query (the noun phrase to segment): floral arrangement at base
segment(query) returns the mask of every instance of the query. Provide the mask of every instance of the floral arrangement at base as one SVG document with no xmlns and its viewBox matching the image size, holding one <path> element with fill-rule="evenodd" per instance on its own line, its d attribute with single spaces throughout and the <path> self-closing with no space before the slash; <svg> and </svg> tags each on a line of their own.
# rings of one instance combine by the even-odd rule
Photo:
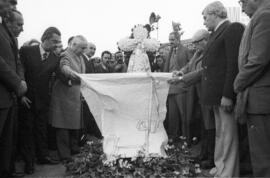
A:
<svg viewBox="0 0 270 178">
<path fill-rule="evenodd" d="M 73 160 L 65 165 L 67 169 L 67 173 L 69 178 L 108 178 L 114 177 L 133 178 L 149 178 L 186 177 L 202 177 L 200 168 L 198 164 L 193 164 L 191 160 L 186 157 L 190 154 L 185 142 L 180 142 L 175 145 L 167 145 L 166 150 L 168 157 L 166 158 L 162 158 L 149 155 L 146 156 L 143 152 L 138 152 L 138 157 L 134 158 L 116 158 L 112 160 L 107 161 L 103 153 L 102 148 L 102 141 L 94 141 L 92 142 L 88 142 L 83 148 L 80 154 L 76 155 Z"/>
</svg>

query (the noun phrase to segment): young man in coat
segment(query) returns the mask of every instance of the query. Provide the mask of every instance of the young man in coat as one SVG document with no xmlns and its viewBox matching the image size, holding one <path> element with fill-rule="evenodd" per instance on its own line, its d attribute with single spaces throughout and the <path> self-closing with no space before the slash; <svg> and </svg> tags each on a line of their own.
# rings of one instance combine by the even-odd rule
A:
<svg viewBox="0 0 270 178">
<path fill-rule="evenodd" d="M 42 36 L 40 45 L 23 47 L 20 50 L 20 58 L 22 62 L 24 69 L 24 73 L 25 79 L 29 87 L 28 93 L 21 98 L 21 102 L 23 106 L 22 112 L 24 113 L 25 118 L 21 118 L 20 131 L 21 140 L 25 140 L 21 144 L 21 152 L 26 163 L 25 166 L 25 172 L 29 174 L 33 174 L 34 168 L 35 153 L 36 153 L 38 163 L 43 164 L 56 164 L 56 161 L 49 157 L 48 146 L 47 134 L 48 118 L 48 113 L 50 100 L 49 91 L 49 82 L 53 72 L 55 72 L 59 65 L 59 59 L 53 51 L 57 48 L 58 44 L 61 43 L 61 33 L 57 28 L 53 27 L 48 27 L 45 31 Z"/>
</svg>

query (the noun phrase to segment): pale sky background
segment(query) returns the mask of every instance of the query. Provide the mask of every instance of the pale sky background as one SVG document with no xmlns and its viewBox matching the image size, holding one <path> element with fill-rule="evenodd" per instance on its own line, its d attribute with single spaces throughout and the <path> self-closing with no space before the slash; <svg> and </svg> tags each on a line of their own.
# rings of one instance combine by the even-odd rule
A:
<svg viewBox="0 0 270 178">
<path fill-rule="evenodd" d="M 152 11 L 161 16 L 159 23 L 159 41 L 164 43 L 168 41 L 168 35 L 172 30 L 171 21 L 180 22 L 185 33 L 181 39 L 190 39 L 197 29 L 205 28 L 203 25 L 203 19 L 201 13 L 205 6 L 209 3 L 213 2 L 213 0 L 75 0 L 19 0 L 17 8 L 23 13 L 25 24 L 24 29 L 19 38 L 19 44 L 21 45 L 26 41 L 32 38 L 40 40 L 42 34 L 47 27 L 52 26 L 58 27 L 62 34 L 62 40 L 64 47 L 66 47 L 68 37 L 76 35 L 83 35 L 90 41 L 96 44 L 97 48 L 96 56 L 99 56 L 102 51 L 107 50 L 114 52 L 117 50 L 116 44 L 120 39 L 130 35 L 131 29 L 136 24 L 147 24 Z M 227 7 L 239 6 L 238 0 L 220 0 Z M 151 37 L 157 37 L 156 31 L 152 31 Z"/>
</svg>

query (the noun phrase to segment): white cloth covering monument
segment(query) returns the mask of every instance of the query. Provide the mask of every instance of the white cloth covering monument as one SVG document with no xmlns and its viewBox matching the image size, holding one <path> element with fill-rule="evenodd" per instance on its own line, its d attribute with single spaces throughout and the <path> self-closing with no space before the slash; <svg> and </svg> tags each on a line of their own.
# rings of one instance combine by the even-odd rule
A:
<svg viewBox="0 0 270 178">
<path fill-rule="evenodd" d="M 108 158 L 115 156 L 126 157 L 136 157 L 139 151 L 143 151 L 147 154 L 154 156 L 165 156 L 164 147 L 167 143 L 168 138 L 165 130 L 163 124 L 166 114 L 166 101 L 169 87 L 166 81 L 171 77 L 171 73 L 151 73 L 151 77 L 148 73 L 121 73 L 117 74 L 90 74 L 80 75 L 82 82 L 81 91 L 91 111 L 104 138 L 103 145 L 104 152 Z"/>
<path fill-rule="evenodd" d="M 166 114 L 166 101 L 169 87 L 167 80 L 173 75 L 169 73 L 151 73 L 149 61 L 146 51 L 157 51 L 160 45 L 157 40 L 149 38 L 149 32 L 141 25 L 137 25 L 133 30 L 132 38 L 128 37 L 121 40 L 118 43 L 119 48 L 124 51 L 133 51 L 128 66 L 128 73 L 108 74 L 97 74 L 79 75 L 82 80 L 82 84 L 81 91 L 90 109 L 104 138 L 103 145 L 103 149 L 108 159 L 115 157 L 136 157 L 140 151 L 149 156 L 166 156 L 164 148 L 167 143 L 168 138 L 165 130 L 163 124 Z"/>
</svg>

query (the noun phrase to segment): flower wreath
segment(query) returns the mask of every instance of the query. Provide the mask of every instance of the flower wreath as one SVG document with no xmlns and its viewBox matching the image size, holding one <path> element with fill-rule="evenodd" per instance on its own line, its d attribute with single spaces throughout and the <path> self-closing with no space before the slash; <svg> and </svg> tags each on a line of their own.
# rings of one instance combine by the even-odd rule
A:
<svg viewBox="0 0 270 178">
<path fill-rule="evenodd" d="M 126 52 L 129 52 L 135 50 L 140 43 L 145 51 L 153 52 L 157 51 L 159 49 L 160 45 L 160 44 L 156 39 L 152 38 L 148 38 L 148 32 L 146 28 L 142 25 L 138 25 L 134 27 L 132 31 L 133 32 L 133 36 L 134 38 L 127 37 L 123 39 L 121 39 L 118 43 L 118 47 L 122 50 Z"/>
</svg>

